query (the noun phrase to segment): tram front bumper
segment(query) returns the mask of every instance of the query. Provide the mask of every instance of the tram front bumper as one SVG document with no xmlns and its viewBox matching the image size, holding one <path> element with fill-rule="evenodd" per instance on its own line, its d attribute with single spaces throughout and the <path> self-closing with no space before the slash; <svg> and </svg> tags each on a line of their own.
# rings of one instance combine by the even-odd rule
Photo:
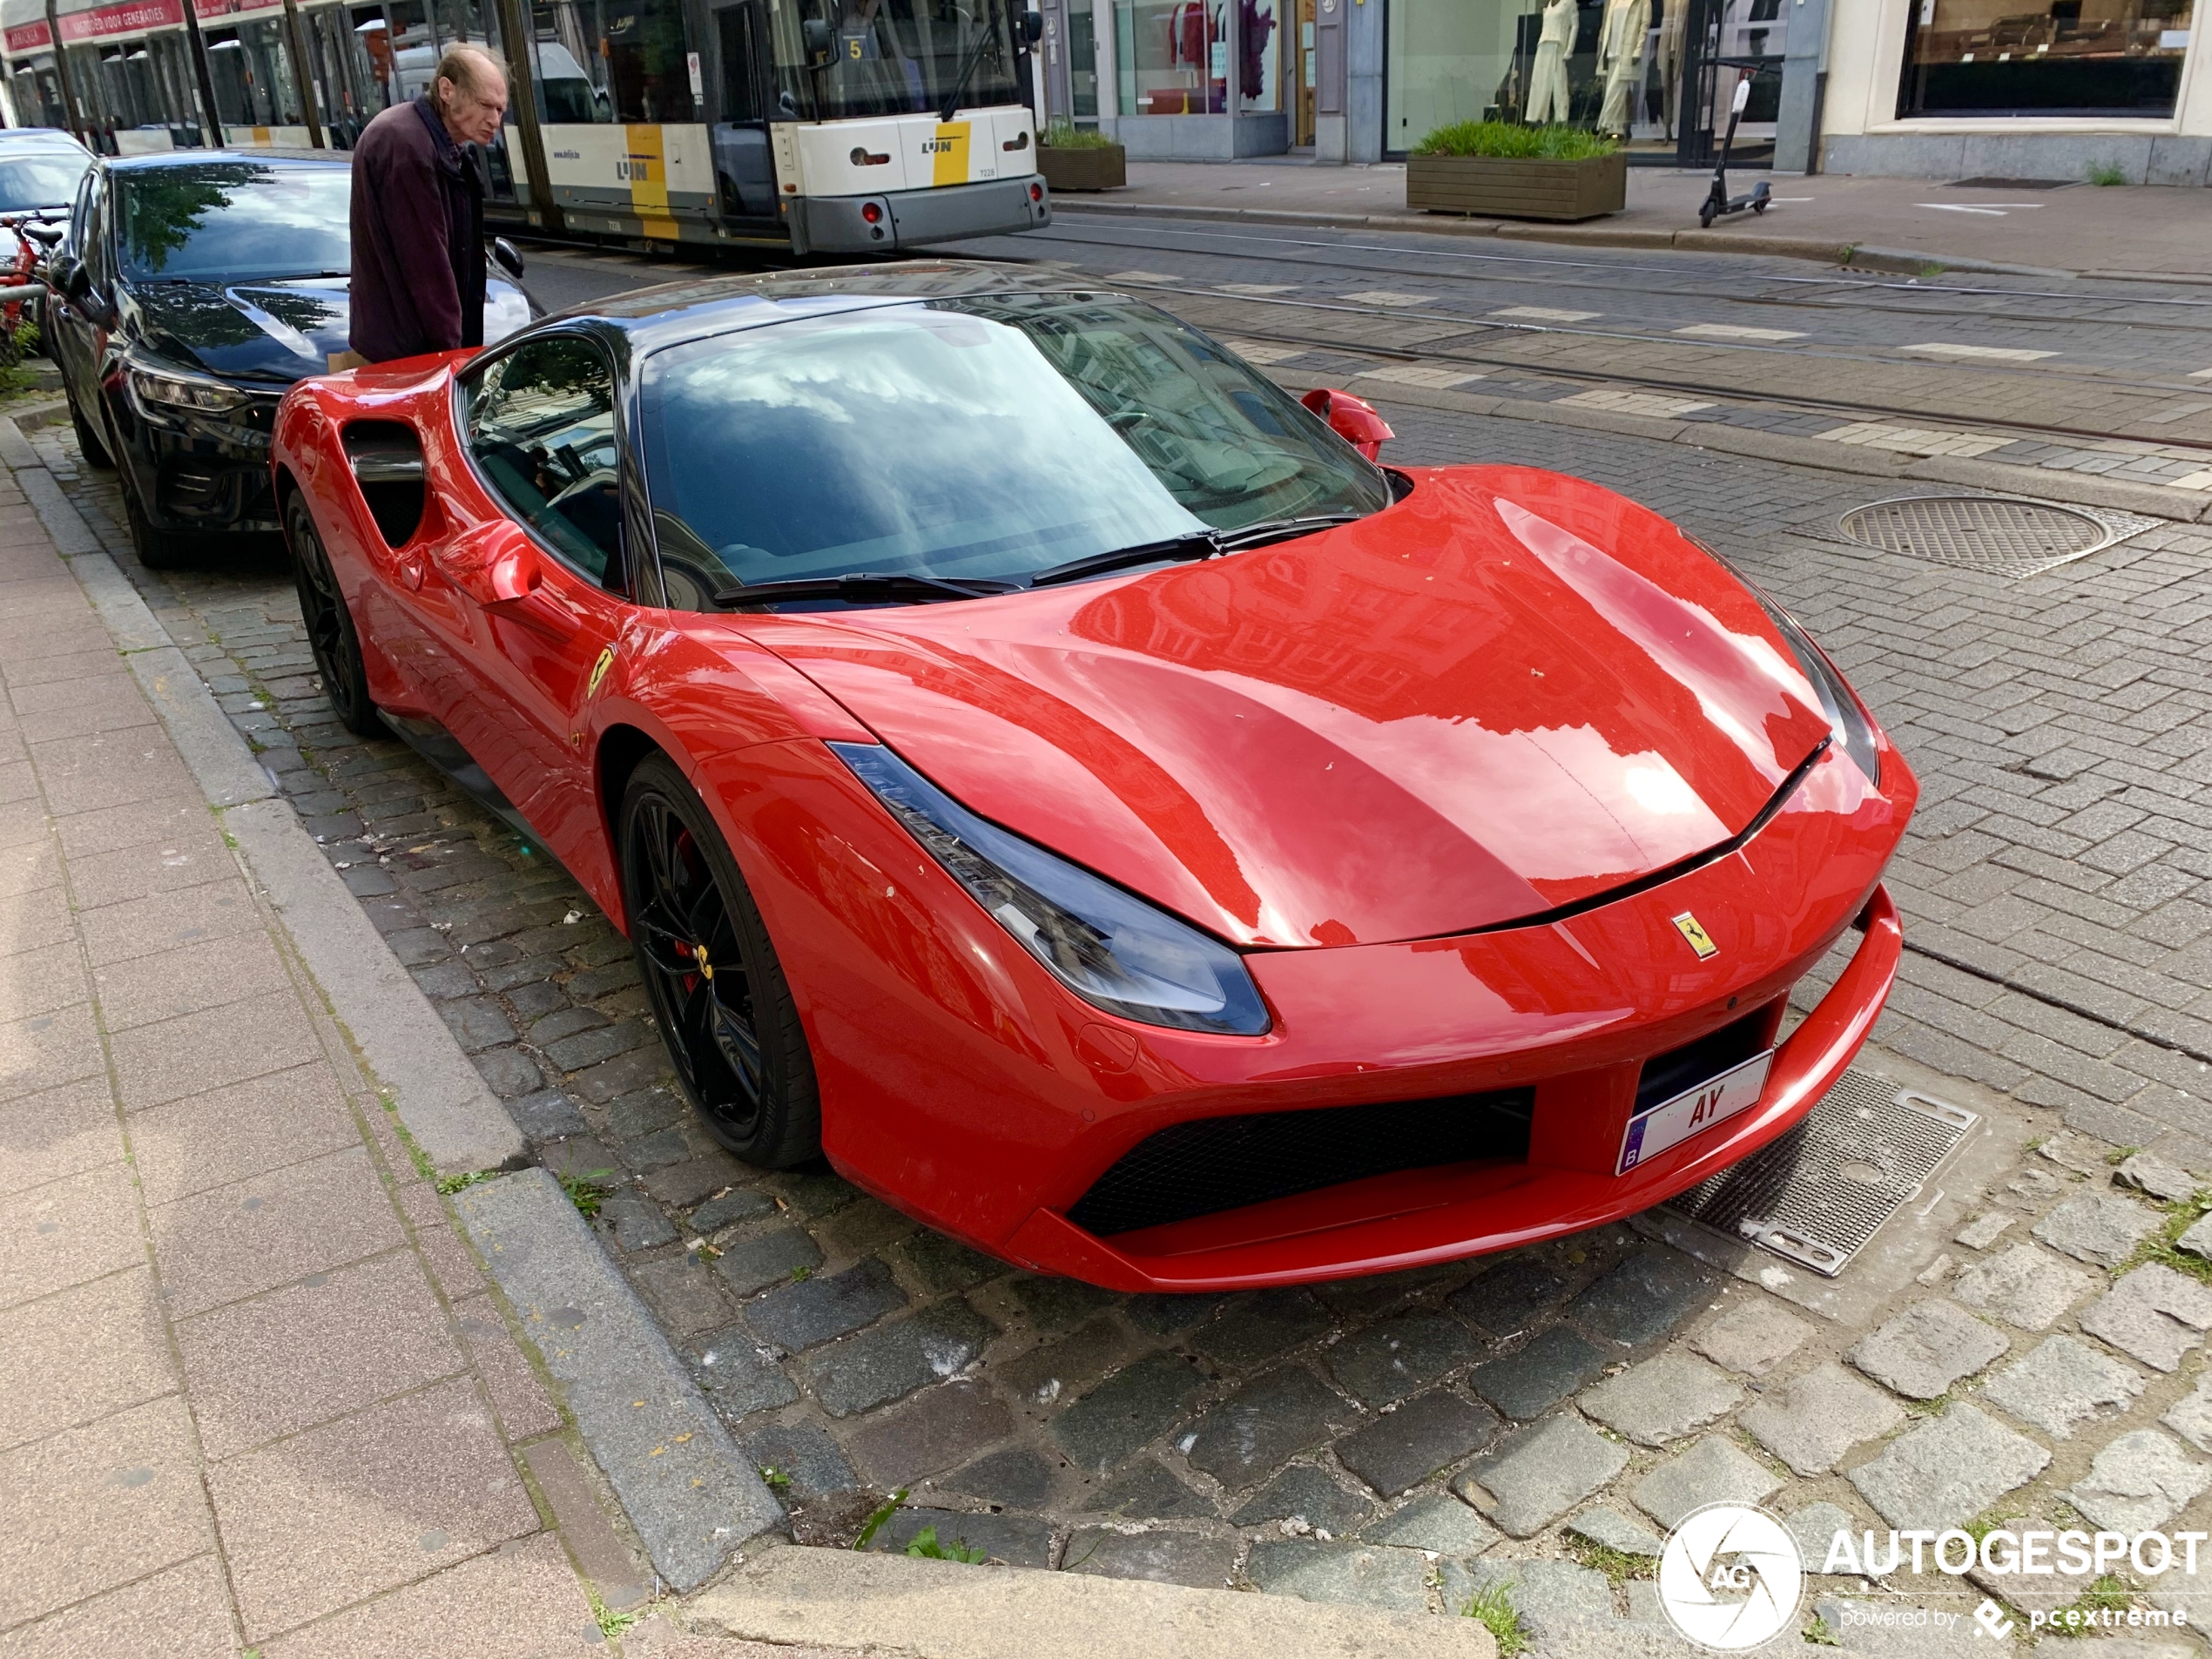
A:
<svg viewBox="0 0 2212 1659">
<path fill-rule="evenodd" d="M 795 252 L 885 253 L 896 248 L 986 234 L 1004 233 L 1041 226 L 1050 222 L 1050 192 L 1041 175 L 1032 174 L 1009 179 L 850 198 L 807 197 L 792 202 L 789 220 Z"/>
</svg>

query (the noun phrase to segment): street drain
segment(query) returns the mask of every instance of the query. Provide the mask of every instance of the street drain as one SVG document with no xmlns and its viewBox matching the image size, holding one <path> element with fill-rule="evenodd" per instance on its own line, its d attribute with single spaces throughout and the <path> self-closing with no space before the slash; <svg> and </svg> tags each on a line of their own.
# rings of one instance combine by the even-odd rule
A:
<svg viewBox="0 0 2212 1659">
<path fill-rule="evenodd" d="M 1975 1113 L 1882 1082 L 1854 1067 L 1799 1125 L 1743 1161 L 1671 1200 L 1666 1207 L 1707 1227 L 1745 1239 L 1826 1277 L 1836 1277 L 1887 1219 L 1918 1194 L 1923 1184 L 1979 1120 Z"/>
<path fill-rule="evenodd" d="M 2013 577 L 2031 576 L 2101 550 L 2156 524 L 2159 520 L 2112 510 L 2092 511 L 2024 498 L 1957 495 L 1903 497 L 1863 505 L 1844 514 L 1837 524 L 1841 535 L 1856 543 L 1894 554 Z"/>
</svg>

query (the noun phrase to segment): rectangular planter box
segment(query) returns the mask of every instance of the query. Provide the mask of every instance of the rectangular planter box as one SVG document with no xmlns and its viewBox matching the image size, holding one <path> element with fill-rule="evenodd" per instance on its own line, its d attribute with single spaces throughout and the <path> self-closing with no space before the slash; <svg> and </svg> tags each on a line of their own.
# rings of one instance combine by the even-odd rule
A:
<svg viewBox="0 0 2212 1659">
<path fill-rule="evenodd" d="M 1625 206 L 1627 156 L 1618 150 L 1609 156 L 1578 160 L 1513 158 L 1412 154 L 1406 159 L 1407 206 L 1413 210 L 1488 217 L 1561 221 L 1581 220 L 1621 211 Z"/>
<path fill-rule="evenodd" d="M 1037 166 L 1053 193 L 1101 191 L 1121 187 L 1126 185 L 1126 151 L 1118 144 L 1107 147 L 1058 148 L 1042 145 L 1037 152 Z"/>
</svg>

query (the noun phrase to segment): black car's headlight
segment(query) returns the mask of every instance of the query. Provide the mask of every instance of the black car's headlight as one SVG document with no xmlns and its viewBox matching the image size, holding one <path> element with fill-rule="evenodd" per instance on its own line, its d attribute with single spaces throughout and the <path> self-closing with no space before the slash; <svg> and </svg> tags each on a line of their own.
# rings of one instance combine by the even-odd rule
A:
<svg viewBox="0 0 2212 1659">
<path fill-rule="evenodd" d="M 1106 880 L 966 809 L 884 746 L 834 742 L 829 745 L 912 834 L 1024 948 L 1075 994 L 1106 1011 L 1144 1024 L 1251 1036 L 1267 1031 L 1271 1018 L 1239 954 L 1213 938 Z"/>
<path fill-rule="evenodd" d="M 124 374 L 132 401 L 141 416 L 159 423 L 172 422 L 183 415 L 226 415 L 249 404 L 249 395 L 220 379 L 175 368 L 126 363 Z"/>
</svg>

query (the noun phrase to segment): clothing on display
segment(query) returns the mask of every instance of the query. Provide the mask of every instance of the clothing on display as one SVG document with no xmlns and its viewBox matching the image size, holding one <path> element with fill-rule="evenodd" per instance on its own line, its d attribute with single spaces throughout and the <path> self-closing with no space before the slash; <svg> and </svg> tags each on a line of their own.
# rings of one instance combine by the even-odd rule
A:
<svg viewBox="0 0 2212 1659">
<path fill-rule="evenodd" d="M 1570 98 L 1567 61 L 1576 30 L 1578 15 L 1575 0 L 1551 0 L 1542 13 L 1540 37 L 1531 73 L 1525 120 L 1534 125 L 1568 119 Z"/>
<path fill-rule="evenodd" d="M 1683 66 L 1683 55 L 1689 0 L 1662 0 L 1662 8 L 1658 26 L 1656 51 L 1656 65 L 1662 90 L 1665 137 L 1670 141 L 1676 138 Z"/>
<path fill-rule="evenodd" d="M 1626 134 L 1636 112 L 1633 107 L 1640 100 L 1643 82 L 1643 57 L 1649 25 L 1650 0 L 1608 0 L 1601 24 L 1596 70 L 1605 91 L 1596 130 L 1616 138 Z"/>
</svg>

